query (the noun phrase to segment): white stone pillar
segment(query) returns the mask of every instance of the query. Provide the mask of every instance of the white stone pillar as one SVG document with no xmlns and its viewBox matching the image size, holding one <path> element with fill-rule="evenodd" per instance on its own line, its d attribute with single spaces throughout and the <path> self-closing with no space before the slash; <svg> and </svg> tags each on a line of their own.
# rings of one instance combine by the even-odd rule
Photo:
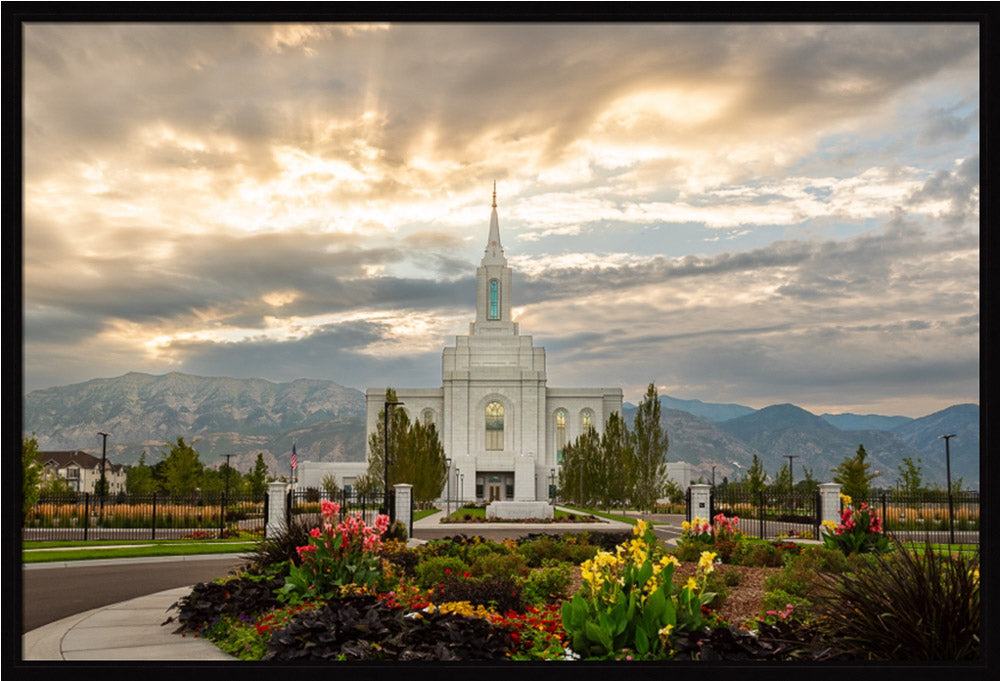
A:
<svg viewBox="0 0 1000 681">
<path fill-rule="evenodd" d="M 523 454 L 515 459 L 514 484 L 514 501 L 536 501 L 535 461 L 533 455 L 529 454 Z"/>
<path fill-rule="evenodd" d="M 265 537 L 271 537 L 279 534 L 285 530 L 286 526 L 285 516 L 286 506 L 286 498 L 289 485 L 283 482 L 273 482 L 268 485 L 268 516 L 266 520 L 265 533 Z"/>
<path fill-rule="evenodd" d="M 691 519 L 693 523 L 695 517 L 702 518 L 711 523 L 710 513 L 711 511 L 710 499 L 711 491 L 711 485 L 705 484 L 694 484 L 690 486 L 691 494 Z"/>
<path fill-rule="evenodd" d="M 411 484 L 400 483 L 393 485 L 395 498 L 395 521 L 403 524 L 406 529 L 408 540 L 412 535 L 412 514 L 411 510 L 412 488 Z"/>
<path fill-rule="evenodd" d="M 829 520 L 835 523 L 840 523 L 840 496 L 841 486 L 837 483 L 823 483 L 818 485 L 820 493 L 820 509 L 818 509 L 820 522 Z"/>
</svg>

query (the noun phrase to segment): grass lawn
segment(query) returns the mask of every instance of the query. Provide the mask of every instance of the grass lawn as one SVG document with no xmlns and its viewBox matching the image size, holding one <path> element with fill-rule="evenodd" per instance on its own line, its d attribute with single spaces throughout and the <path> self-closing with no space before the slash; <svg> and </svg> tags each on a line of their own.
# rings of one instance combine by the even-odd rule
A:
<svg viewBox="0 0 1000 681">
<path fill-rule="evenodd" d="M 252 541 L 224 540 L 214 540 L 205 542 L 194 542 L 190 541 L 176 542 L 107 541 L 97 542 L 25 542 L 21 557 L 23 563 L 39 563 L 97 559 L 228 553 L 250 553 L 256 544 Z"/>
</svg>

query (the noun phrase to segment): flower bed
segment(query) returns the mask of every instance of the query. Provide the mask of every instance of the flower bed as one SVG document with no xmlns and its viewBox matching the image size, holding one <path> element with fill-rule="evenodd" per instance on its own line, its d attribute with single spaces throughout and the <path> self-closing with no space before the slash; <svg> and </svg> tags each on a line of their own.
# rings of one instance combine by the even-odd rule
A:
<svg viewBox="0 0 1000 681">
<path fill-rule="evenodd" d="M 357 515 L 335 523 L 339 508 L 326 501 L 321 525 L 309 531 L 307 543 L 291 547 L 291 555 L 211 585 L 199 585 L 177 604 L 179 631 L 206 637 L 239 659 L 272 661 L 431 660 L 441 661 L 524 660 L 793 660 L 864 659 L 863 652 L 838 650 L 797 593 L 799 575 L 824 568 L 814 557 L 797 572 L 788 567 L 805 558 L 796 544 L 745 542 L 738 530 L 738 518 L 720 516 L 713 525 L 701 520 L 687 527 L 675 556 L 656 540 L 648 525 L 640 520 L 631 534 L 611 538 L 602 533 L 553 536 L 537 535 L 498 543 L 475 537 L 458 536 L 408 549 L 400 542 L 384 540 L 387 520 L 381 517 L 370 527 Z M 723 563 L 720 548 L 733 547 L 742 560 L 779 558 L 780 564 L 769 568 Z M 854 567 L 862 575 L 870 563 L 860 560 Z M 745 551 L 744 545 L 767 547 L 759 552 Z M 687 550 L 693 559 L 686 563 L 678 557 Z M 960 582 L 961 568 L 948 573 Z"/>
</svg>

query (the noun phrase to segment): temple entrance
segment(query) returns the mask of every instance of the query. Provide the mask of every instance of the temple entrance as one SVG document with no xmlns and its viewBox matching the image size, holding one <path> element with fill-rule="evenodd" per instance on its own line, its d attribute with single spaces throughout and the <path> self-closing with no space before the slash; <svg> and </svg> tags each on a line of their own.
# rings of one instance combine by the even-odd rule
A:
<svg viewBox="0 0 1000 681">
<path fill-rule="evenodd" d="M 488 485 L 488 499 L 490 502 L 497 501 L 501 501 L 501 484 L 498 482 L 493 482 L 491 481 Z"/>
</svg>

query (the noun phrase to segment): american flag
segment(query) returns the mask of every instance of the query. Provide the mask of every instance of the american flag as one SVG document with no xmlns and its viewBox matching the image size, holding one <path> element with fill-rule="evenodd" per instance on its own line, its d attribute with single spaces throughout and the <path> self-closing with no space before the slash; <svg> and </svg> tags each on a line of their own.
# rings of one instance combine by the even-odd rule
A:
<svg viewBox="0 0 1000 681">
<path fill-rule="evenodd" d="M 291 468 L 296 471 L 298 464 L 297 459 L 296 448 L 295 444 L 293 442 L 293 446 L 291 456 Z"/>
</svg>

